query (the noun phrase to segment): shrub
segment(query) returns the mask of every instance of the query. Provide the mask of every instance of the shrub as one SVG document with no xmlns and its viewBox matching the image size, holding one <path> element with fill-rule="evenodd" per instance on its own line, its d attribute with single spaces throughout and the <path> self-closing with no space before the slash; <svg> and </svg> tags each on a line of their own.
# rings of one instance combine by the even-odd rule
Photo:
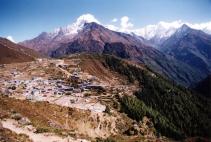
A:
<svg viewBox="0 0 211 142">
<path fill-rule="evenodd" d="M 110 109 L 110 107 L 106 105 L 106 108 L 104 112 L 110 114 L 111 114 Z"/>
<path fill-rule="evenodd" d="M 36 129 L 35 133 L 44 133 L 49 132 L 49 129 L 48 128 L 40 127 Z"/>
<path fill-rule="evenodd" d="M 11 115 L 11 118 L 17 120 L 18 121 L 22 119 L 22 115 L 18 113 L 15 113 Z"/>
<path fill-rule="evenodd" d="M 142 120 L 143 117 L 146 116 L 152 119 L 153 122 L 158 132 L 162 132 L 160 133 L 167 135 L 165 136 L 173 137 L 176 139 L 181 139 L 183 136 L 174 125 L 170 123 L 168 119 L 164 116 L 163 117 L 160 113 L 153 109 L 148 107 L 141 101 L 134 97 L 132 97 L 124 96 L 121 100 L 122 107 L 121 110 L 127 114 L 128 114 L 128 116 L 138 121 Z"/>
<path fill-rule="evenodd" d="M 114 142 L 116 141 L 111 138 L 104 139 L 98 138 L 96 138 L 96 142 Z"/>
</svg>

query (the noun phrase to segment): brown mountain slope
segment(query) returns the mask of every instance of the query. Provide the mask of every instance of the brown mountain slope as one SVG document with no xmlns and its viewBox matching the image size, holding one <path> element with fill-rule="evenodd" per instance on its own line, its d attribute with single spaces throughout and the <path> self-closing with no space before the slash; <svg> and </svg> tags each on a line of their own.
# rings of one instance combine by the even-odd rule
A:
<svg viewBox="0 0 211 142">
<path fill-rule="evenodd" d="M 0 38 L 0 64 L 5 64 L 19 62 L 24 62 L 31 61 L 35 60 L 35 58 L 39 57 L 39 54 L 31 49 L 29 49 L 25 47 L 14 43 L 4 38 Z"/>
</svg>

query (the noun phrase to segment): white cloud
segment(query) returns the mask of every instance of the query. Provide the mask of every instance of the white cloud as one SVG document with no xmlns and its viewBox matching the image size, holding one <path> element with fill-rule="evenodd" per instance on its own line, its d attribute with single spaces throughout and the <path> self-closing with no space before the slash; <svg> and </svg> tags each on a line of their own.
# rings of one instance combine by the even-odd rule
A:
<svg viewBox="0 0 211 142">
<path fill-rule="evenodd" d="M 99 24 L 101 23 L 96 19 L 94 15 L 88 13 L 86 14 L 81 15 L 78 19 L 77 17 L 76 24 L 79 24 L 77 25 L 87 23 L 95 22 Z"/>
<path fill-rule="evenodd" d="M 118 19 L 116 18 L 114 18 L 110 21 L 114 23 L 118 21 Z"/>
<path fill-rule="evenodd" d="M 8 36 L 5 38 L 15 43 L 15 41 L 12 36 Z"/>
<path fill-rule="evenodd" d="M 129 17 L 125 16 L 124 15 L 121 19 L 121 24 L 120 22 L 121 28 L 121 30 L 124 31 L 129 31 L 129 28 L 130 30 L 133 26 L 133 24 L 129 22 Z"/>
<path fill-rule="evenodd" d="M 108 24 L 110 25 L 105 25 L 105 27 L 113 31 L 118 31 L 119 29 L 120 28 L 114 25 Z"/>
</svg>

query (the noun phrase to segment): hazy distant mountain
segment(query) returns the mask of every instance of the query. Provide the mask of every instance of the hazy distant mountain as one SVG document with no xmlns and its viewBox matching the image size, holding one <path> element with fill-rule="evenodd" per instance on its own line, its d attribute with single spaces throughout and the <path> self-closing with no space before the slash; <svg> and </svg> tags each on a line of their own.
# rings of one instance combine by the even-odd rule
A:
<svg viewBox="0 0 211 142">
<path fill-rule="evenodd" d="M 38 53 L 37 53 L 31 49 L 29 49 L 20 45 L 14 43 L 10 41 L 5 38 L 1 38 L 0 36 L 0 64 L 5 64 L 10 63 L 21 62 L 32 61 L 37 57 L 39 57 Z"/>
<path fill-rule="evenodd" d="M 178 60 L 187 64 L 194 68 L 195 70 L 199 70 L 202 74 L 208 75 L 211 71 L 211 35 L 209 35 L 203 32 L 203 31 L 192 29 L 186 25 L 184 25 L 176 31 L 170 38 L 163 42 L 161 46 L 161 51 L 172 56 Z"/>
<path fill-rule="evenodd" d="M 179 21 L 167 22 L 162 21 L 157 24 L 153 25 L 148 25 L 142 28 L 138 29 L 135 30 L 134 33 L 145 38 L 145 39 L 149 41 L 153 44 L 155 45 L 155 47 L 159 48 L 163 41 L 164 41 L 174 34 L 180 27 L 185 24 L 194 29 L 202 30 L 204 32 L 208 34 L 211 34 L 211 22 L 204 23 L 198 24 L 193 24 L 185 22 L 178 20 Z"/>
</svg>

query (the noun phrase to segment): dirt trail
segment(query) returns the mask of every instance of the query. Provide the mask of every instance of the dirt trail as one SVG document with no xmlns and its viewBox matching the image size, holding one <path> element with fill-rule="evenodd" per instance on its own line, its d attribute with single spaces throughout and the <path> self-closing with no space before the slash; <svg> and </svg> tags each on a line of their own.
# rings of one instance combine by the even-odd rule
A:
<svg viewBox="0 0 211 142">
<path fill-rule="evenodd" d="M 87 140 L 77 139 L 77 140 L 70 137 L 63 138 L 50 133 L 35 133 L 32 131 L 31 131 L 25 127 L 20 127 L 17 121 L 10 119 L 6 119 L 8 120 L 2 121 L 2 123 L 3 127 L 8 129 L 18 134 L 24 134 L 28 136 L 29 136 L 30 139 L 34 142 L 88 142 Z"/>
</svg>

